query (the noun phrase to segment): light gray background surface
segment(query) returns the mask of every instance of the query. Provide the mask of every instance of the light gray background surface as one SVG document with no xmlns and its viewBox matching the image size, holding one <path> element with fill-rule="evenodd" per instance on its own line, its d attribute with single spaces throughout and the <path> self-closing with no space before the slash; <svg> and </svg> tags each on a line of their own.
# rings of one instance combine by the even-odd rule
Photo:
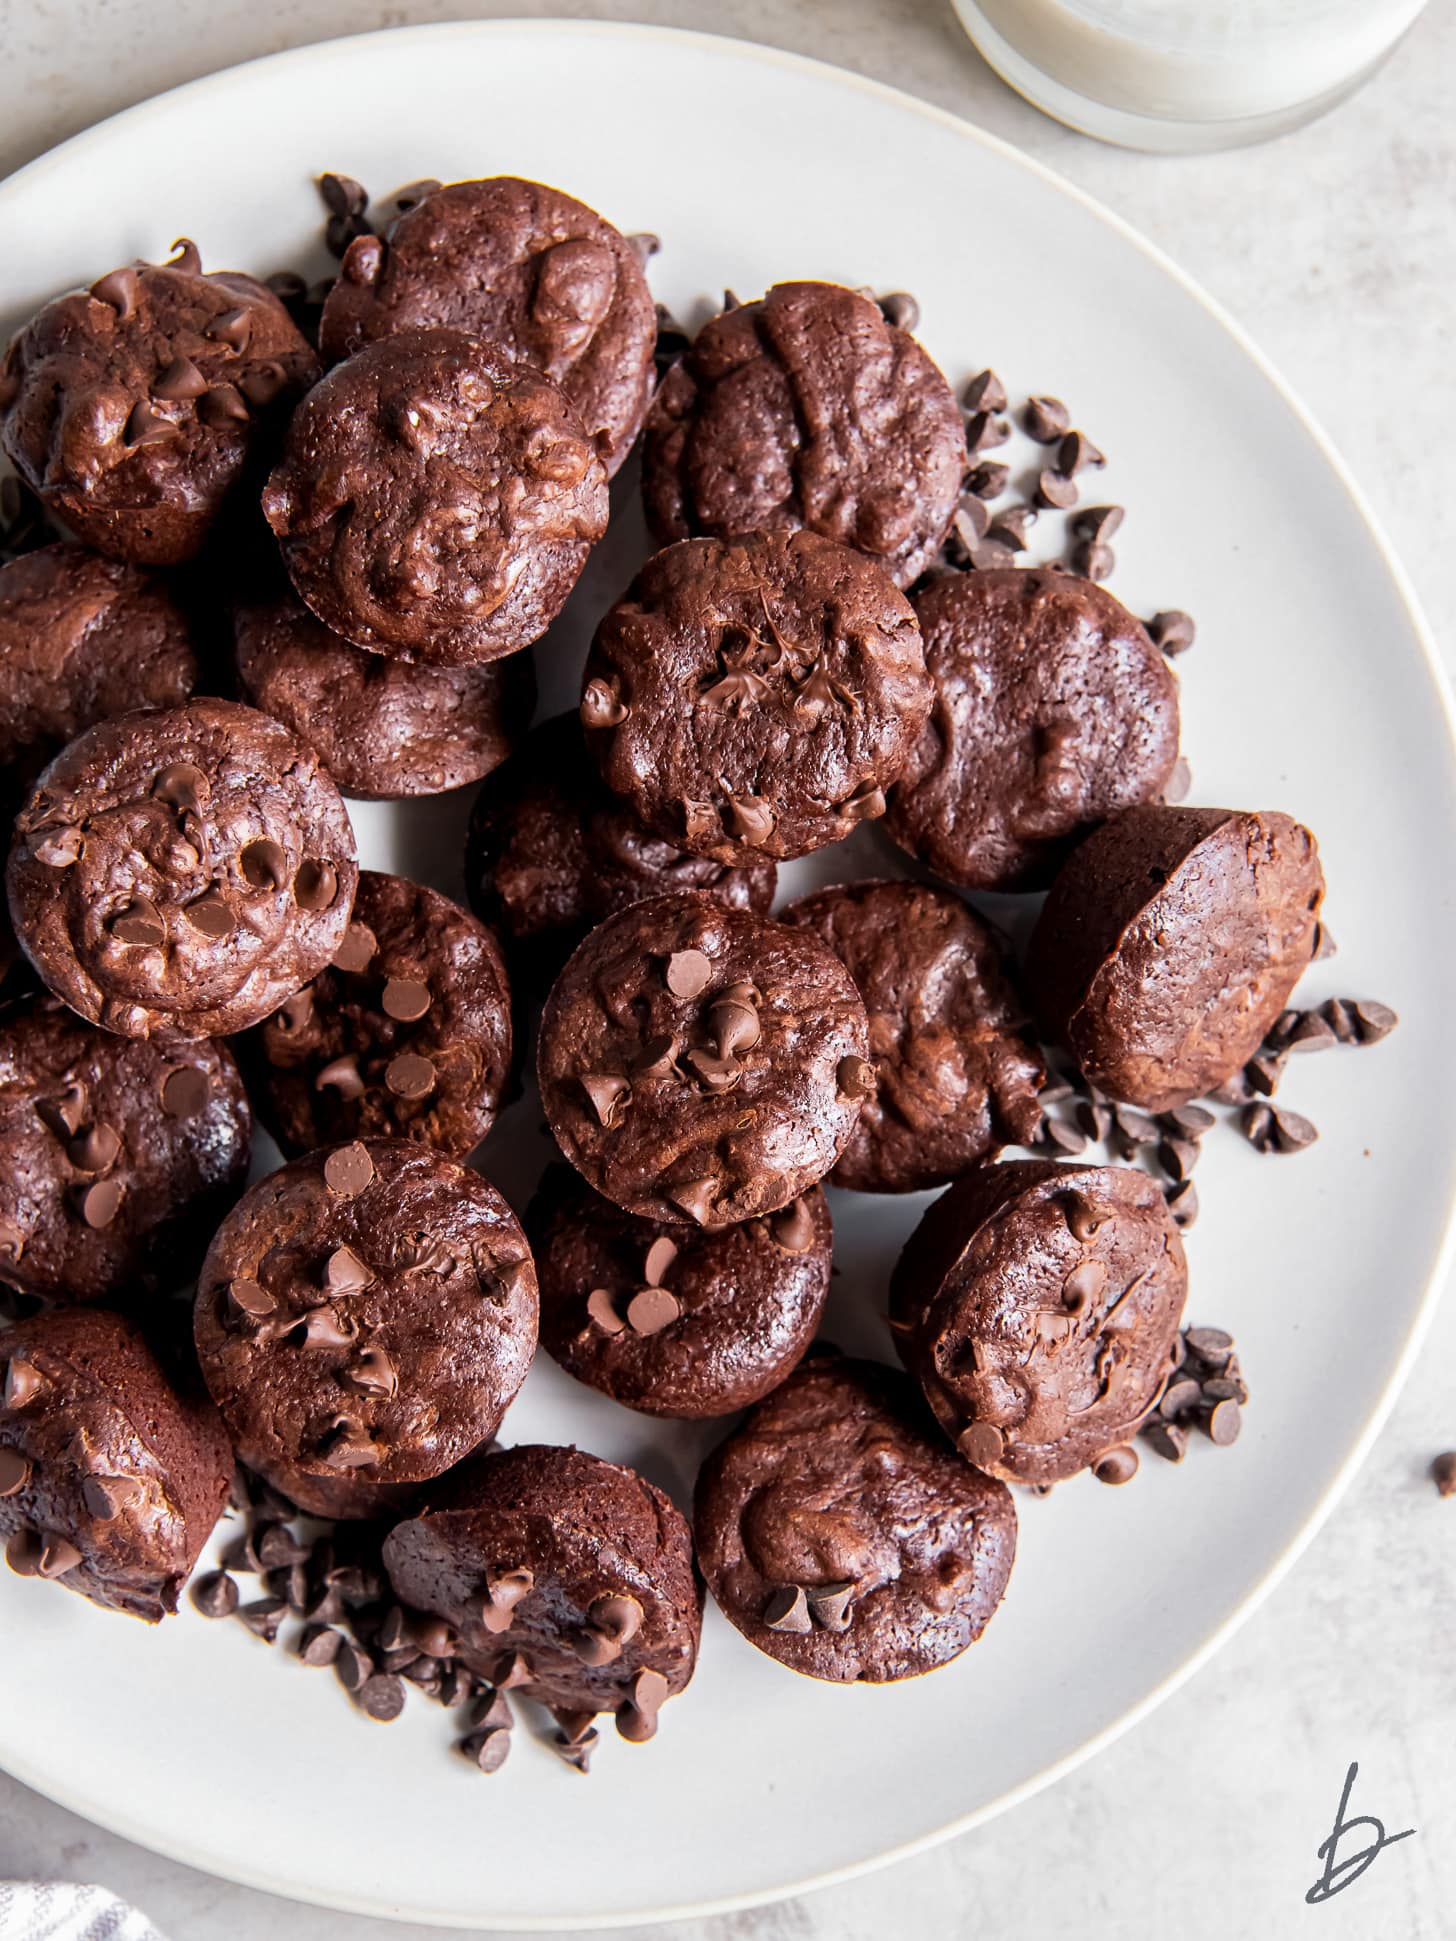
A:
<svg viewBox="0 0 1456 1941">
<path fill-rule="evenodd" d="M 1456 1501 L 1441 1503 L 1423 1474 L 1434 1452 L 1456 1443 L 1456 1304 L 1446 1302 L 1418 1368 L 1360 1479 L 1289 1579 L 1208 1670 L 1088 1768 L 990 1827 L 862 1881 L 761 1912 L 650 1931 L 674 1941 L 896 1941 L 902 1936 L 1077 1935 L 1095 1941 L 1167 1932 L 1187 1941 L 1266 1935 L 1336 1941 L 1443 1941 L 1456 1931 Z M 149 0 L 0 0 L 0 174 L 116 109 L 195 76 L 278 48 L 394 24 L 464 16 L 560 13 L 641 19 L 756 38 L 863 71 L 960 113 L 1049 163 L 1140 227 L 1233 310 L 1322 419 L 1369 493 L 1415 580 L 1450 666 L 1456 655 L 1456 7 L 1438 0 L 1384 70 L 1336 114 L 1269 147 L 1170 161 L 1105 149 L 1038 116 L 983 68 L 943 0 L 639 0 L 635 4 L 365 5 L 356 0 L 220 0 L 174 9 Z M 98 1831 L 0 1775 L 0 1874 L 96 1880 L 144 1907 L 175 1941 L 418 1941 L 428 1933 L 294 1906 L 214 1881 Z M 1381 1854 L 1364 1878 L 1323 1906 L 1304 1904 L 1351 1760 L 1361 1763 L 1353 1807 L 1418 1834 Z M 946 248 L 975 249 L 975 208 L 945 208 Z M 310 1811 L 328 1811 L 327 1784 L 299 1798 L 301 1839 Z M 1453 859 L 1432 856 L 1433 894 L 1449 894 Z M 1014 265 L 988 265 L 988 280 L 1014 302 Z M 875 1788 L 873 1748 L 845 1785 Z M 1068 328 L 1099 292 L 1068 290 Z M 1411 1153 L 1410 1192 L 1423 1192 L 1422 1154 Z M 1372 642 L 1372 697 L 1378 693 L 1379 642 Z M 833 1807 L 806 1796 L 804 1813 Z"/>
</svg>

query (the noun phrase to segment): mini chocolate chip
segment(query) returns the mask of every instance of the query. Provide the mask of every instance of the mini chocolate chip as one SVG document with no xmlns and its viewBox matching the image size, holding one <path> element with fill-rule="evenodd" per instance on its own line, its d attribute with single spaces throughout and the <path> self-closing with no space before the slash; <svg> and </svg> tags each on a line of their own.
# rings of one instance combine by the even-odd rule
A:
<svg viewBox="0 0 1456 1941">
<path fill-rule="evenodd" d="M 1270 1107 L 1273 1150 L 1285 1154 L 1302 1150 L 1316 1142 L 1319 1136 L 1317 1129 L 1309 1119 L 1286 1108 Z"/>
<path fill-rule="evenodd" d="M 1141 1433 L 1155 1452 L 1169 1461 L 1181 1462 L 1187 1450 L 1188 1432 L 1182 1425 L 1155 1418 L 1144 1425 Z"/>
<path fill-rule="evenodd" d="M 182 401 L 197 398 L 207 390 L 207 380 L 191 359 L 184 355 L 173 359 L 152 383 L 150 389 L 153 397 L 167 401 Z"/>
<path fill-rule="evenodd" d="M 362 1392 L 387 1398 L 396 1394 L 398 1383 L 397 1370 L 392 1359 L 383 1347 L 371 1346 L 360 1351 L 347 1371 L 347 1378 L 351 1384 Z"/>
<path fill-rule="evenodd" d="M 835 1633 L 841 1633 L 849 1628 L 849 1608 L 858 1585 L 851 1581 L 842 1581 L 808 1588 L 807 1592 L 808 1606 L 812 1620 L 819 1628 Z"/>
<path fill-rule="evenodd" d="M 0 1499 L 8 1498 L 17 1494 L 29 1483 L 32 1473 L 32 1466 L 28 1458 L 20 1451 L 8 1446 L 0 1446 Z"/>
<path fill-rule="evenodd" d="M 385 1084 L 393 1094 L 407 1100 L 415 1100 L 426 1097 L 435 1088 L 436 1070 L 431 1060 L 419 1054 L 405 1053 L 392 1058 L 385 1071 Z"/>
<path fill-rule="evenodd" d="M 82 1483 L 82 1496 L 87 1512 L 98 1522 L 108 1522 L 117 1519 L 124 1509 L 138 1501 L 144 1495 L 144 1487 L 136 1478 L 128 1476 L 100 1475 L 88 1475 Z"/>
<path fill-rule="evenodd" d="M 784 1585 L 771 1592 L 761 1614 L 762 1622 L 770 1629 L 780 1633 L 803 1634 L 811 1631 L 812 1625 L 805 1588 L 800 1585 Z"/>
<path fill-rule="evenodd" d="M 329 1152 L 324 1162 L 323 1173 L 325 1182 L 330 1191 L 340 1197 L 352 1197 L 362 1191 L 374 1179 L 374 1165 L 363 1142 L 356 1141 L 338 1147 Z"/>
<path fill-rule="evenodd" d="M 1081 431 L 1071 431 L 1062 438 L 1058 447 L 1057 458 L 1058 469 L 1064 476 L 1073 477 L 1082 470 L 1090 467 L 1099 468 L 1106 464 L 1105 457 Z"/>
<path fill-rule="evenodd" d="M 1430 1472 L 1438 1492 L 1443 1498 L 1456 1494 L 1456 1452 L 1444 1452 L 1433 1460 Z"/>
<path fill-rule="evenodd" d="M 320 913 L 331 907 L 338 892 L 338 873 L 330 863 L 305 856 L 295 873 L 293 884 L 294 899 L 298 907 L 310 913 Z"/>
<path fill-rule="evenodd" d="M 800 1198 L 770 1217 L 770 1233 L 776 1245 L 790 1254 L 802 1254 L 810 1250 L 814 1242 L 814 1221 L 807 1202 Z"/>
<path fill-rule="evenodd" d="M 633 1296 L 627 1307 L 627 1322 L 632 1331 L 640 1335 L 652 1335 L 669 1326 L 679 1318 L 682 1308 L 675 1296 L 665 1288 L 653 1286 L 641 1289 Z"/>
<path fill-rule="evenodd" d="M 385 1014 L 399 1022 L 413 1022 L 423 1017 L 430 1010 L 432 999 L 428 984 L 417 979 L 391 977 L 386 981 L 380 1003 Z"/>
<path fill-rule="evenodd" d="M 878 1085 L 876 1069 L 871 1062 L 856 1055 L 849 1055 L 839 1061 L 836 1074 L 837 1090 L 841 1096 L 852 1101 L 862 1101 L 875 1096 Z"/>
<path fill-rule="evenodd" d="M 774 830 L 775 818 L 772 806 L 766 798 L 754 795 L 739 795 L 729 794 L 726 804 L 726 821 L 733 833 L 748 846 L 758 846 L 765 842 Z"/>
<path fill-rule="evenodd" d="M 285 852 L 277 842 L 267 838 L 259 838 L 247 844 L 241 852 L 239 860 L 243 875 L 248 884 L 257 889 L 279 890 L 287 881 L 287 864 Z"/>
<path fill-rule="evenodd" d="M 663 1195 L 700 1225 L 704 1225 L 715 1207 L 717 1193 L 717 1181 L 707 1178 L 663 1185 Z"/>
<path fill-rule="evenodd" d="M 354 1249 L 346 1244 L 341 1244 L 332 1250 L 324 1265 L 323 1283 L 332 1292 L 346 1294 L 358 1293 L 372 1284 L 375 1278 L 373 1271 Z"/>
<path fill-rule="evenodd" d="M 228 381 L 211 386 L 198 401 L 196 407 L 198 417 L 211 428 L 221 430 L 249 421 L 250 414 L 248 404 L 237 386 Z"/>
<path fill-rule="evenodd" d="M 1074 573 L 1096 582 L 1102 582 L 1109 578 L 1115 568 L 1116 557 L 1111 547 L 1095 541 L 1078 541 L 1072 550 L 1069 562 Z"/>
<path fill-rule="evenodd" d="M 995 1425 L 988 1422 L 971 1422 L 957 1438 L 956 1445 L 962 1455 L 975 1467 L 988 1469 L 1001 1460 L 1005 1443 L 1002 1433 Z"/>
<path fill-rule="evenodd" d="M 1157 646 L 1168 658 L 1177 657 L 1193 645 L 1196 637 L 1196 628 L 1192 617 L 1182 610 L 1167 610 L 1156 613 L 1148 623 L 1148 631 Z"/>
<path fill-rule="evenodd" d="M 1398 1015 L 1391 1007 L 1379 1002 L 1367 1000 L 1354 1000 L 1350 1005 L 1356 1028 L 1356 1041 L 1362 1046 L 1378 1042 L 1394 1030 L 1398 1022 Z"/>
<path fill-rule="evenodd" d="M 1198 1216 L 1199 1204 L 1196 1186 L 1192 1180 L 1186 1180 L 1169 1189 L 1165 1196 L 1169 1211 L 1175 1225 L 1186 1230 L 1194 1225 Z"/>
<path fill-rule="evenodd" d="M 616 1310 L 609 1290 L 599 1288 L 591 1291 L 587 1298 L 586 1309 L 589 1320 L 600 1330 L 609 1335 L 617 1335 L 623 1332 L 625 1324 Z"/>
<path fill-rule="evenodd" d="M 473 1732 L 459 1741 L 459 1748 L 462 1754 L 470 1759 L 482 1773 L 494 1773 L 503 1766 L 510 1752 L 511 1738 L 510 1728 L 497 1726 Z"/>
<path fill-rule="evenodd" d="M 1010 466 L 1001 461 L 983 460 L 970 470 L 965 480 L 966 488 L 977 500 L 990 501 L 996 499 L 1006 490 L 1010 477 Z"/>
<path fill-rule="evenodd" d="M 1062 1303 L 1071 1313 L 1079 1312 L 1102 1295 L 1107 1283 L 1107 1269 L 1103 1262 L 1095 1259 L 1086 1259 L 1074 1267 L 1062 1284 Z"/>
<path fill-rule="evenodd" d="M 90 286 L 89 294 L 98 301 L 115 310 L 123 322 L 135 313 L 139 282 L 136 270 L 130 267 L 122 267 L 107 273 Z"/>
<path fill-rule="evenodd" d="M 1068 509 L 1078 503 L 1079 491 L 1073 480 L 1061 472 L 1048 468 L 1041 471 L 1038 475 L 1034 492 L 1034 503 L 1048 509 Z"/>
<path fill-rule="evenodd" d="M 1098 1481 L 1113 1486 L 1119 1486 L 1131 1480 L 1139 1466 L 1138 1452 L 1131 1444 L 1123 1444 L 1108 1450 L 1093 1464 L 1093 1473 Z"/>
<path fill-rule="evenodd" d="M 237 1614 L 246 1626 L 265 1642 L 271 1645 L 276 1643 L 282 1623 L 287 1613 L 286 1603 L 276 1596 L 250 1602 L 240 1607 Z"/>
<path fill-rule="evenodd" d="M 378 945 L 375 933 L 368 925 L 358 920 L 351 920 L 333 960 L 334 968 L 350 973 L 359 973 L 365 970 L 377 952 Z"/>
<path fill-rule="evenodd" d="M 354 1053 L 345 1053 L 320 1067 L 314 1078 L 314 1090 L 318 1090 L 335 1089 L 344 1101 L 351 1102 L 362 1098 L 367 1088 Z"/>
<path fill-rule="evenodd" d="M 580 716 L 583 726 L 588 729 L 608 729 L 619 725 L 628 718 L 630 708 L 622 700 L 615 683 L 598 678 L 588 681 L 584 689 L 580 706 Z"/>
<path fill-rule="evenodd" d="M 254 1279 L 240 1276 L 228 1284 L 228 1297 L 234 1309 L 241 1315 L 250 1320 L 261 1320 L 275 1312 L 278 1304 L 276 1298 Z"/>
<path fill-rule="evenodd" d="M 962 391 L 962 403 L 966 410 L 973 413 L 979 411 L 1002 412 L 1008 404 L 1008 396 L 1004 385 L 998 375 L 991 369 L 983 369 L 969 380 Z"/>
<path fill-rule="evenodd" d="M 1037 444 L 1050 445 L 1058 442 L 1069 429 L 1072 417 L 1068 408 L 1060 399 L 1047 395 L 1035 395 L 1030 397 L 1023 411 L 1022 422 L 1027 433 Z"/>
<path fill-rule="evenodd" d="M 121 943 L 155 948 L 164 942 L 166 933 L 158 906 L 147 897 L 137 896 L 113 916 L 109 926 L 111 934 Z"/>
<path fill-rule="evenodd" d="M 237 1611 L 240 1599 L 238 1587 L 234 1579 L 224 1571 L 218 1570 L 207 1573 L 193 1581 L 190 1592 L 191 1602 L 201 1615 L 210 1619 L 226 1618 Z"/>
<path fill-rule="evenodd" d="M 587 1074 L 580 1077 L 579 1082 L 590 1103 L 600 1125 L 608 1129 L 614 1125 L 631 1101 L 631 1085 L 623 1076 L 612 1074 Z"/>
<path fill-rule="evenodd" d="M 149 404 L 139 401 L 130 409 L 123 431 L 123 440 L 128 447 L 138 448 L 169 441 L 180 435 L 177 424 L 153 410 Z"/>
<path fill-rule="evenodd" d="M 77 1203 L 79 1212 L 86 1225 L 94 1230 L 103 1230 L 113 1222 L 120 1210 L 124 1197 L 124 1187 L 114 1179 L 102 1179 L 85 1188 Z"/>
<path fill-rule="evenodd" d="M 1114 504 L 1088 507 L 1079 510 L 1070 521 L 1070 530 L 1075 537 L 1095 542 L 1109 540 L 1119 529 L 1125 518 L 1125 509 Z"/>
</svg>

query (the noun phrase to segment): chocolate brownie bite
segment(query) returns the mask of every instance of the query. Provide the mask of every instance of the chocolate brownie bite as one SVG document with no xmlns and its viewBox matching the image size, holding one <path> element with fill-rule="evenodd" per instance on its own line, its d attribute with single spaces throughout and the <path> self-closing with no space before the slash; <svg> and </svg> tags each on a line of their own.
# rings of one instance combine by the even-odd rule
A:
<svg viewBox="0 0 1456 1941">
<path fill-rule="evenodd" d="M 898 845 L 938 875 L 963 887 L 1012 891 L 1044 887 L 1074 839 L 1119 810 L 1161 799 L 1178 756 L 1179 718 L 1177 680 L 1142 624 L 1100 585 L 1069 573 L 1013 568 L 943 576 L 918 590 L 914 599 L 935 699 L 908 773 L 892 792 L 884 828 Z"/>
<path fill-rule="evenodd" d="M 711 1593 L 730 1622 L 756 1647 L 795 1671 L 832 1682 L 888 1682 L 921 1674 L 953 1660 L 979 1637 L 1004 1595 L 1015 1553 L 1016 1515 L 1008 1489 L 966 1465 L 938 1437 L 910 1380 L 894 1369 L 829 1353 L 813 1355 L 710 1455 L 699 1476 L 693 1511 L 698 1558 Z"/>
<path fill-rule="evenodd" d="M 608 487 L 602 465 L 576 413 L 552 381 L 457 329 L 410 330 L 369 345 L 331 371 L 301 405 L 290 424 L 283 459 L 270 476 L 261 502 L 296 590 L 322 623 L 356 646 L 445 667 L 488 661 L 530 645 L 557 616 L 608 519 Z"/>
<path fill-rule="evenodd" d="M 523 734 L 535 703 L 535 673 L 528 654 L 480 666 L 439 667 L 417 664 L 357 648 L 328 629 L 288 591 L 271 600 L 235 607 L 233 621 L 237 672 L 244 697 L 312 744 L 342 791 L 369 800 L 435 795 L 480 780 L 506 759 Z"/>
<path fill-rule="evenodd" d="M 884 813 L 886 792 L 904 771 L 929 712 L 931 692 L 914 610 L 880 569 L 851 550 L 811 532 L 764 532 L 729 540 L 697 539 L 670 546 L 650 559 L 597 630 L 586 668 L 581 718 L 605 781 L 649 828 L 688 851 L 731 864 L 802 855 L 847 836 L 859 823 Z"/>
<path fill-rule="evenodd" d="M 1053 885 L 1028 947 L 1028 991 L 1043 1025 L 1072 1053 L 1085 1076 L 1106 1095 L 1155 1112 L 1168 1110 L 1219 1087 L 1253 1057 L 1315 951 L 1324 882 L 1315 841 L 1308 829 L 1282 813 L 1147 805 L 1108 821 L 1073 852 Z"/>
<path fill-rule="evenodd" d="M 38 494 L 45 511 L 97 550 L 119 560 L 169 565 L 196 555 L 253 466 L 267 457 L 294 404 L 320 373 L 316 355 L 276 297 L 249 276 L 231 272 L 203 274 L 196 246 L 183 240 L 172 259 L 160 266 L 136 261 L 48 304 L 13 339 L 0 366 L 0 439 L 24 481 Z"/>
<path fill-rule="evenodd" d="M 201 1368 L 241 1460 L 306 1512 L 344 1518 L 373 1516 L 410 1503 L 421 1487 L 492 1437 L 529 1367 L 538 1332 L 536 1279 L 523 1233 L 502 1196 L 479 1175 L 447 1157 L 404 1141 L 377 1140 L 330 1146 L 294 1160 L 254 1186 L 221 1224 L 202 1267 L 193 1323 Z"/>
<path fill-rule="evenodd" d="M 1140 1170 L 1060 1164 L 1033 1159 L 980 1168 L 958 1181 L 930 1208 L 903 1251 L 890 1282 L 890 1325 L 902 1358 L 917 1377 L 940 1423 L 967 1461 L 988 1474 L 1027 1484 L 1055 1483 L 1088 1467 L 1132 1436 L 1158 1399 L 1177 1353 L 1177 1335 L 1187 1291 L 1187 1267 L 1180 1237 L 1157 1182 Z"/>
<path fill-rule="evenodd" d="M 494 1121 L 510 1070 L 512 1037 L 509 984 L 499 949 L 485 926 L 442 894 L 397 876 L 364 870 L 360 876 L 351 920 L 334 961 L 251 1035 L 248 1050 L 261 1115 L 286 1155 L 349 1139 L 401 1137 L 463 1157 L 479 1143 Z"/>
<path fill-rule="evenodd" d="M 574 953 L 547 999 L 539 1035 L 538 1077 L 549 1126 L 566 1156 L 599 1192 L 631 1213 L 669 1223 L 686 1221 L 713 1230 L 785 1208 L 830 1171 L 853 1133 L 862 1101 L 873 1085 L 864 1005 L 842 963 L 810 933 L 743 912 L 727 911 L 698 895 L 675 894 L 635 905 L 599 926 Z"/>
<path fill-rule="evenodd" d="M 7 1563 L 17 1575 L 52 1579 L 100 1606 L 153 1622 L 177 1611 L 179 1594 L 227 1501 L 235 1466 L 221 1421 L 209 1402 L 188 1383 L 176 1387 L 135 1325 L 115 1313 L 93 1307 L 40 1313 L 0 1334 L 4 1379 L 0 1407 L 0 1529 Z"/>
<path fill-rule="evenodd" d="M 196 1270 L 215 1226 L 246 1178 L 251 1146 L 251 1112 L 236 1064 L 225 1045 L 205 1040 L 167 1048 L 101 1031 L 46 994 L 0 1007 L 0 1281 L 51 1303 L 114 1301 L 178 1286 Z"/>
<path fill-rule="evenodd" d="M 548 1171 L 526 1217 L 540 1279 L 542 1344 L 578 1380 L 645 1414 L 686 1419 L 714 1417 L 750 1406 L 778 1385 L 808 1350 L 828 1295 L 833 1235 L 827 1201 L 817 1187 L 776 1213 L 711 1232 L 633 1217 L 598 1195 L 570 1167 L 555 1165 Z"/>
<path fill-rule="evenodd" d="M 106 558 L 76 543 L 57 543 L 26 554 L 0 567 L 0 769 L 44 761 L 93 723 L 141 708 L 178 706 L 189 698 L 199 671 L 188 621 L 159 577 Z"/>
<path fill-rule="evenodd" d="M 230 701 L 196 700 L 182 708 L 133 714 L 97 724 L 70 744 L 45 770 L 17 820 L 8 873 L 10 907 L 19 941 L 45 984 L 82 1016 L 124 1036 L 190 1039 L 236 1032 L 260 1021 L 332 959 L 344 937 L 357 876 L 352 828 L 337 789 L 313 752 L 270 717 Z"/>
<path fill-rule="evenodd" d="M 478 793 L 471 816 L 466 859 L 467 888 L 473 907 L 521 956 L 536 965 L 561 961 L 593 925 L 638 901 L 677 890 L 701 892 L 728 908 L 768 914 L 776 891 L 777 866 L 765 857 L 734 866 L 686 853 L 645 828 L 619 798 L 605 788 L 587 754 L 578 717 L 574 711 L 541 723 Z"/>
<path fill-rule="evenodd" d="M 701 1625 L 701 1599 L 688 1524 L 664 1493 L 631 1470 L 573 1448 L 525 1445 L 476 1458 L 444 1482 L 421 1514 L 398 1525 L 384 1541 L 384 1561 L 395 1593 L 406 1605 L 444 1619 L 458 1636 L 458 1661 L 499 1688 L 549 1707 L 561 1725 L 561 1749 L 583 1746 L 592 1717 L 612 1712 L 621 1737 L 638 1743 L 653 1738 L 661 1705 L 686 1687 L 695 1668 Z"/>
<path fill-rule="evenodd" d="M 1011 985 L 1001 943 L 993 931 L 956 896 L 927 885 L 901 881 L 864 881 L 833 886 L 801 898 L 783 911 L 780 920 L 812 930 L 844 962 L 866 1004 L 877 1089 L 863 1104 L 857 1128 L 830 1177 L 833 1184 L 865 1191 L 908 1192 L 940 1185 L 1007 1144 L 1026 1144 L 1036 1135 L 1042 1116 L 1037 1094 L 1045 1075 L 1041 1059 L 1027 1039 L 1028 1014 Z"/>
<path fill-rule="evenodd" d="M 763 299 L 728 310 L 707 324 L 665 376 L 649 414 L 644 447 L 643 489 L 649 525 L 661 543 L 699 534 L 725 537 L 760 529 L 806 528 L 868 554 L 902 587 L 909 587 L 931 563 L 950 524 L 968 461 L 962 413 L 940 368 L 908 333 L 888 323 L 876 302 L 852 290 L 828 283 L 794 282 L 774 286 Z"/>
<path fill-rule="evenodd" d="M 656 331 L 655 309 L 637 252 L 622 234 L 588 207 L 558 190 L 532 181 L 503 177 L 444 185 L 425 195 L 393 223 L 386 238 L 361 236 L 348 248 L 322 314 L 321 344 L 329 360 L 348 356 L 370 341 L 402 330 L 441 325 L 461 329 L 500 347 L 508 357 L 542 371 L 561 387 L 588 432 L 610 477 L 620 467 L 640 428 L 650 398 Z"/>
</svg>

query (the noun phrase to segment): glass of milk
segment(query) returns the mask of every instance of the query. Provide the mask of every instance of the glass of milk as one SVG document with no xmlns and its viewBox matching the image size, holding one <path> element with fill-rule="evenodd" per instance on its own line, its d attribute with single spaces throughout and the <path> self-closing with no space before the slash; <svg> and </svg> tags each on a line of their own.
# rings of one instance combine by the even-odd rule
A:
<svg viewBox="0 0 1456 1941">
<path fill-rule="evenodd" d="M 1299 125 L 1341 101 L 1375 71 L 1421 12 L 1426 0 L 952 0 L 961 21 L 984 58 L 1008 83 L 1040 109 L 1080 131 L 1123 146 L 1167 152 L 1207 150 L 1260 141 Z"/>
</svg>

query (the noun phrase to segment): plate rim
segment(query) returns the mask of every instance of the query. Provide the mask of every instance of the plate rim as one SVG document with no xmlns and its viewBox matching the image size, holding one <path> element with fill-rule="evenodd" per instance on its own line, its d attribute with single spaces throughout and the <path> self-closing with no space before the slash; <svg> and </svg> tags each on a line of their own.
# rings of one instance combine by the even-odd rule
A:
<svg viewBox="0 0 1456 1941">
<path fill-rule="evenodd" d="M 1173 1671 L 1094 1735 L 1019 1784 L 933 1830 L 863 1858 L 774 1886 L 705 1900 L 595 1916 L 449 1914 L 307 1888 L 156 1834 L 121 1807 L 97 1812 L 0 1748 L 0 1766 L 15 1780 L 87 1822 L 187 1867 L 280 1899 L 365 1917 L 458 1931 L 552 1933 L 603 1931 L 712 1917 L 764 1906 L 851 1881 L 932 1849 L 1010 1811 L 1093 1759 L 1197 1675 L 1284 1581 L 1328 1519 L 1370 1453 L 1415 1363 L 1456 1260 L 1456 1168 L 1448 1170 L 1444 1219 L 1421 1295 L 1392 1371 L 1359 1432 L 1305 1520 L 1271 1567 Z M 1406 613 L 1430 679 L 1452 751 L 1456 753 L 1456 691 L 1410 575 L 1346 459 L 1299 393 L 1224 304 L 1135 225 L 1046 163 L 953 111 L 848 67 L 739 36 L 642 22 L 514 16 L 416 23 L 330 37 L 252 57 L 148 97 L 79 130 L 0 180 L 0 202 L 167 102 L 224 94 L 246 74 L 319 62 L 332 47 L 397 46 L 402 39 L 487 41 L 523 31 L 543 39 L 639 41 L 729 48 L 743 60 L 825 80 L 924 117 L 1036 177 L 1120 237 L 1176 284 L 1235 342 L 1309 438 L 1353 506 Z"/>
</svg>

